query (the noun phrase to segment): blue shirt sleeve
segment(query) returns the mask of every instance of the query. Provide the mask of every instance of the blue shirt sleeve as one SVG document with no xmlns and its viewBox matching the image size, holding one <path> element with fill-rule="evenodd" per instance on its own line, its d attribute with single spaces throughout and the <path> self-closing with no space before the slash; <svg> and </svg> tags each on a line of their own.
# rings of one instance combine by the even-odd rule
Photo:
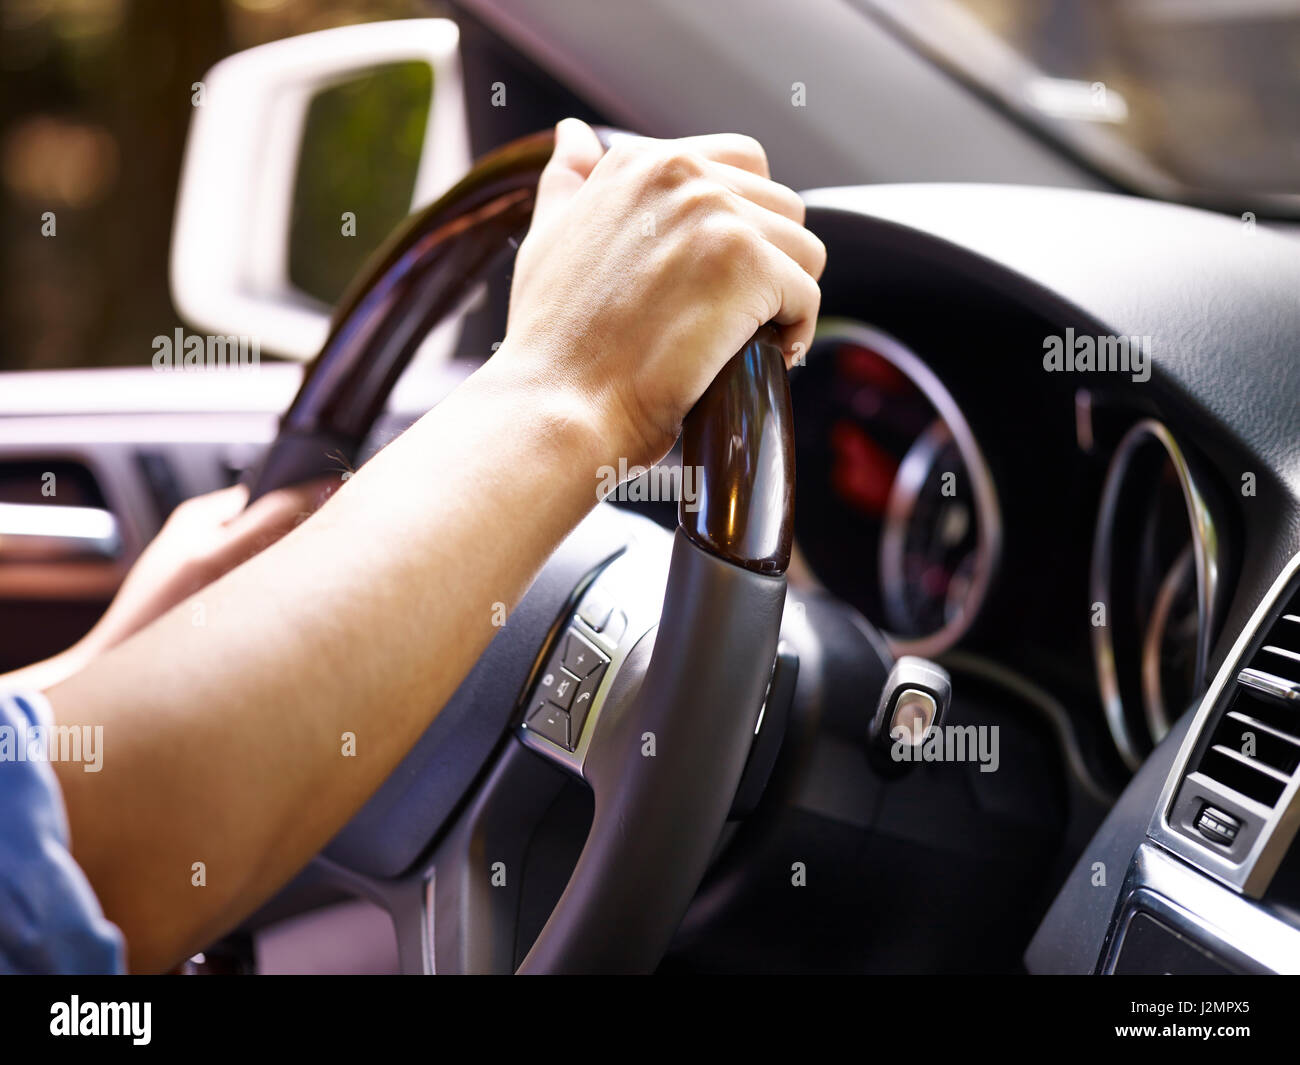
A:
<svg viewBox="0 0 1300 1065">
<path fill-rule="evenodd" d="M 0 692 L 0 973 L 118 973 L 124 971 L 124 941 L 120 930 L 106 919 L 88 880 L 70 853 L 68 820 L 57 778 L 46 756 L 48 740 L 40 734 L 54 725 L 49 703 L 38 693 Z"/>
</svg>

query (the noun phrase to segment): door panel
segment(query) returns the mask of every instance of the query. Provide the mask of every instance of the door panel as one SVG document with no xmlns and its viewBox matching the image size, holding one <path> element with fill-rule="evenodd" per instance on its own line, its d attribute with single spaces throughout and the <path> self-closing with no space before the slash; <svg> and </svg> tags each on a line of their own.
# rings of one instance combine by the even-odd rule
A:
<svg viewBox="0 0 1300 1065">
<path fill-rule="evenodd" d="M 0 673 L 33 662 L 66 648 L 88 630 L 107 605 L 130 566 L 176 504 L 186 498 L 236 483 L 260 458 L 301 379 L 302 367 L 295 364 L 264 363 L 254 374 L 159 374 L 148 368 L 0 374 Z M 450 391 L 474 366 L 466 361 L 447 364 L 416 364 L 403 380 L 395 408 L 381 418 L 362 455 L 374 452 Z M 116 528 L 115 543 L 94 536 L 108 521 Z M 80 544 L 70 534 L 87 534 Z"/>
</svg>

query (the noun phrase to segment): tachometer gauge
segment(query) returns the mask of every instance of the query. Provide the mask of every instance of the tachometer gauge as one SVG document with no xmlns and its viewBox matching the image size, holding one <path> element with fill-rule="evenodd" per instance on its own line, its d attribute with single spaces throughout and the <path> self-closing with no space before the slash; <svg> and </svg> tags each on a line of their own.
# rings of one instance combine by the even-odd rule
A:
<svg viewBox="0 0 1300 1065">
<path fill-rule="evenodd" d="M 796 544 L 801 558 L 819 581 L 855 606 L 885 633 L 897 653 L 936 654 L 951 646 L 969 627 L 985 595 L 1000 541 L 1000 522 L 992 479 L 968 424 L 950 393 L 917 355 L 892 336 L 854 321 L 824 320 L 803 369 L 792 379 L 800 481 L 796 501 Z"/>
<path fill-rule="evenodd" d="M 1215 483 L 1191 451 L 1186 450 L 1163 423 L 1146 418 L 1130 428 L 1116 446 L 1104 484 L 1095 533 L 1090 578 L 1092 603 L 1104 611 L 1092 628 L 1093 653 L 1106 721 L 1122 761 L 1136 771 L 1151 748 L 1169 731 L 1171 724 L 1208 685 L 1208 662 L 1224 589 L 1221 573 L 1226 559 L 1226 529 L 1216 524 L 1207 495 Z"/>
</svg>

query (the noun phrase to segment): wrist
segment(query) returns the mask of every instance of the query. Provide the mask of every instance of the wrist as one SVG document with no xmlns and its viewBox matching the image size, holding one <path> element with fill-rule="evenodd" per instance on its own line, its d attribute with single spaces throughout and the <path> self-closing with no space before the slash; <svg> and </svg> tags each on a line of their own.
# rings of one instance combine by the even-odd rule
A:
<svg viewBox="0 0 1300 1065">
<path fill-rule="evenodd" d="M 599 468 L 607 464 L 619 445 L 599 395 L 586 395 L 566 382 L 547 355 L 508 338 L 494 356 L 466 382 L 496 414 L 505 432 L 509 432 L 538 464 L 553 465 L 564 482 L 578 486 L 594 505 Z"/>
</svg>

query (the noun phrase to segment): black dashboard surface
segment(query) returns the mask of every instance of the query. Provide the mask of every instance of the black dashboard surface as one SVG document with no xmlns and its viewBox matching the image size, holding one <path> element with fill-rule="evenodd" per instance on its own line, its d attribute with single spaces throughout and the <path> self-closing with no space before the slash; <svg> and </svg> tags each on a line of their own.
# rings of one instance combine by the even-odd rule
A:
<svg viewBox="0 0 1300 1065">
<path fill-rule="evenodd" d="M 1162 418 L 1199 449 L 1228 487 L 1254 473 L 1259 493 L 1241 501 L 1241 557 L 1209 668 L 1215 672 L 1278 574 L 1300 545 L 1300 242 L 1224 216 L 1122 196 L 1068 190 L 919 185 L 817 190 L 806 195 L 810 225 L 828 245 L 828 271 L 823 283 L 823 313 L 855 313 L 887 328 L 911 316 L 916 328 L 985 330 L 930 362 L 956 395 L 990 456 L 1004 498 L 1050 496 L 1038 479 L 1054 464 L 1067 481 L 1079 472 L 1050 436 L 1060 430 L 1066 393 L 1084 385 L 1134 413 Z M 1145 837 L 1149 820 L 1191 715 L 1189 711 L 1134 779 L 1066 880 L 1026 959 L 1033 970 L 1091 972 L 1106 938 L 1127 860 Z M 1146 382 L 1105 372 L 1048 374 L 1042 362 L 1044 333 L 1069 329 L 1092 335 L 1150 337 L 1152 373 Z M 1078 479 L 1056 495 L 1056 517 L 1069 513 L 1061 498 L 1076 496 L 1076 521 L 1090 524 L 1096 509 L 1095 485 Z M 1008 549 L 1000 582 L 1025 594 L 1023 564 L 1053 557 L 1040 545 L 1037 556 Z M 1057 529 L 1061 560 L 1087 546 L 1091 529 Z M 1088 878 L 1093 859 L 1102 852 L 1113 874 L 1100 890 Z M 989 630 L 998 617 L 997 595 L 981 626 L 989 646 L 1008 635 Z M 987 328 L 1005 330 L 1005 344 L 991 342 Z M 1069 682 L 1068 667 L 1053 679 Z"/>
</svg>

